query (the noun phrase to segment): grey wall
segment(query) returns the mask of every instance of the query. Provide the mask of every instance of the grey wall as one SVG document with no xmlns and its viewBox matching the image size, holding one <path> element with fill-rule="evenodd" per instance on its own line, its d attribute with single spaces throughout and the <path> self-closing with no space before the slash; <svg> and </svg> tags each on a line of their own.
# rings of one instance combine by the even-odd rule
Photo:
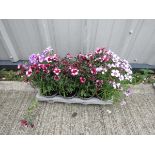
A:
<svg viewBox="0 0 155 155">
<path fill-rule="evenodd" d="M 155 20 L 24 20 L 10 20 L 0 20 L 0 60 L 10 60 L 14 61 L 23 60 L 27 59 L 30 54 L 39 52 L 46 48 L 46 47 L 50 46 L 57 52 L 62 56 L 67 52 L 76 53 L 89 51 L 93 50 L 97 47 L 107 47 L 132 63 L 143 63 L 155 65 Z"/>
</svg>

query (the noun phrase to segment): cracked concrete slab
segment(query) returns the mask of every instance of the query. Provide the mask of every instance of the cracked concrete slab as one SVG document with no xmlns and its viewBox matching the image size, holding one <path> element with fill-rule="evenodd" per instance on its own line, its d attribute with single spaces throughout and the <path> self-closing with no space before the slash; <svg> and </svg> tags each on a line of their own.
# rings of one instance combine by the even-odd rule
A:
<svg viewBox="0 0 155 155">
<path fill-rule="evenodd" d="M 126 98 L 125 104 L 118 103 L 113 105 L 89 105 L 71 104 L 55 103 L 53 104 L 45 102 L 39 104 L 38 108 L 36 110 L 34 122 L 35 128 L 21 127 L 20 124 L 20 120 L 22 119 L 33 99 L 35 99 L 36 92 L 31 86 L 27 84 L 22 82 L 0 81 L 0 134 L 5 135 L 39 135 L 60 135 L 58 134 L 65 135 L 109 135 L 113 134 L 120 135 L 128 135 L 135 134 L 133 135 L 150 134 L 155 134 L 155 91 L 150 84 L 142 84 L 132 87 L 132 95 Z"/>
</svg>

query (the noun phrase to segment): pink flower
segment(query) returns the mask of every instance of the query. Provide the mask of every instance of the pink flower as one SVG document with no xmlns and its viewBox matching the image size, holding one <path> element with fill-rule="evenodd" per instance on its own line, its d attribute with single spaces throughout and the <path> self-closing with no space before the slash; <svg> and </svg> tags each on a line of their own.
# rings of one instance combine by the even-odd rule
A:
<svg viewBox="0 0 155 155">
<path fill-rule="evenodd" d="M 47 56 L 45 59 L 48 63 L 52 62 L 52 57 L 51 56 Z"/>
<path fill-rule="evenodd" d="M 93 59 L 93 55 L 90 51 L 87 55 L 86 53 L 86 58 L 92 60 Z"/>
<path fill-rule="evenodd" d="M 83 77 L 80 77 L 80 81 L 81 83 L 85 83 L 86 81 L 87 80 Z"/>
<path fill-rule="evenodd" d="M 60 80 L 60 77 L 56 75 L 54 77 L 55 82 L 56 81 Z"/>
<path fill-rule="evenodd" d="M 96 86 L 102 86 L 103 82 L 103 80 L 96 80 Z"/>
<path fill-rule="evenodd" d="M 59 59 L 57 54 L 55 54 L 51 57 L 54 61 L 58 61 L 58 59 Z"/>
<path fill-rule="evenodd" d="M 18 64 L 17 68 L 19 69 L 23 66 L 21 64 Z"/>
<path fill-rule="evenodd" d="M 46 70 L 47 69 L 46 64 L 38 64 L 39 70 L 41 67 L 42 70 Z"/>
<path fill-rule="evenodd" d="M 69 53 L 68 52 L 66 56 L 68 59 L 72 59 L 74 57 Z"/>
<path fill-rule="evenodd" d="M 111 59 L 107 56 L 105 55 L 101 57 L 101 62 L 105 61 L 103 62 L 107 62 Z"/>
<path fill-rule="evenodd" d="M 86 60 L 86 56 L 80 53 L 79 55 L 78 53 L 78 58 L 84 60 Z"/>
<path fill-rule="evenodd" d="M 20 121 L 22 127 L 23 126 L 28 126 L 28 124 L 27 120 L 24 119 Z"/>
<path fill-rule="evenodd" d="M 97 74 L 96 68 L 92 68 L 91 71 L 92 74 Z"/>
<path fill-rule="evenodd" d="M 29 78 L 32 74 L 32 69 L 30 67 L 28 71 L 26 71 L 27 78 L 28 76 Z"/>
<path fill-rule="evenodd" d="M 79 70 L 76 68 L 71 68 L 71 75 L 75 76 L 78 75 Z"/>
<path fill-rule="evenodd" d="M 56 75 L 60 75 L 59 74 L 61 71 L 61 69 L 60 69 L 56 67 L 55 67 L 53 71 Z"/>
<path fill-rule="evenodd" d="M 91 67 L 92 67 L 92 64 L 89 63 L 88 66 Z"/>
<path fill-rule="evenodd" d="M 102 49 L 101 48 L 97 48 L 95 52 L 95 54 L 101 54 L 102 53 Z"/>
<path fill-rule="evenodd" d="M 37 74 L 41 71 L 38 70 L 36 70 L 35 73 Z"/>
</svg>

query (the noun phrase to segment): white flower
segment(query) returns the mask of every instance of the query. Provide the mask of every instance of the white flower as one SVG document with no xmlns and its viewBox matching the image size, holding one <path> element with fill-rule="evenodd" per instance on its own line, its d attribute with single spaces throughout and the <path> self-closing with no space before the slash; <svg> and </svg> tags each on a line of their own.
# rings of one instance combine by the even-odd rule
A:
<svg viewBox="0 0 155 155">
<path fill-rule="evenodd" d="M 120 87 L 120 83 L 118 83 L 116 85 L 118 89 Z"/>
<path fill-rule="evenodd" d="M 132 76 L 127 74 L 125 74 L 124 77 L 126 80 L 132 81 Z"/>
<path fill-rule="evenodd" d="M 111 67 L 116 68 L 114 67 L 118 67 L 114 64 L 111 64 Z"/>
<path fill-rule="evenodd" d="M 120 87 L 120 83 L 113 82 L 112 84 L 114 89 L 116 89 Z"/>
<path fill-rule="evenodd" d="M 107 67 L 110 68 L 112 67 L 111 64 L 107 64 Z"/>
<path fill-rule="evenodd" d="M 111 74 L 112 76 L 119 77 L 120 75 L 119 70 L 112 70 Z"/>
<path fill-rule="evenodd" d="M 106 71 L 107 73 L 107 68 L 103 68 L 102 73 L 103 75 Z"/>
</svg>

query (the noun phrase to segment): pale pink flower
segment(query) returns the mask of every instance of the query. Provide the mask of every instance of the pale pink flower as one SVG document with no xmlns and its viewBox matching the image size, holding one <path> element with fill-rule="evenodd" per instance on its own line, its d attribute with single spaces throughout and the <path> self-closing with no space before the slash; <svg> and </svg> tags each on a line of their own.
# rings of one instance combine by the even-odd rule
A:
<svg viewBox="0 0 155 155">
<path fill-rule="evenodd" d="M 21 64 L 18 64 L 17 68 L 19 69 L 23 66 Z"/>
<path fill-rule="evenodd" d="M 124 80 L 124 76 L 122 75 L 120 75 L 119 79 L 120 81 Z"/>
<path fill-rule="evenodd" d="M 96 68 L 97 73 L 98 72 L 100 72 L 104 69 L 101 67 L 102 66 Z"/>
</svg>

